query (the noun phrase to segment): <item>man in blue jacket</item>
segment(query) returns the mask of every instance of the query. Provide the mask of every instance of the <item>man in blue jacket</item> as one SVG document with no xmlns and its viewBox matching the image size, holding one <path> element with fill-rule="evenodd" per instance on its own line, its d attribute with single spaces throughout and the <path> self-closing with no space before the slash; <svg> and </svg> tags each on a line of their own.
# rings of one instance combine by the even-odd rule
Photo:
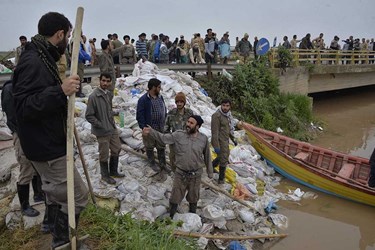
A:
<svg viewBox="0 0 375 250">
<path fill-rule="evenodd" d="M 143 95 L 138 101 L 137 106 L 136 118 L 139 126 L 142 130 L 144 127 L 151 126 L 155 130 L 163 133 L 167 112 L 164 100 L 160 93 L 161 87 L 161 81 L 155 78 L 151 78 L 148 83 L 148 92 Z M 156 172 L 161 172 L 160 168 L 168 173 L 171 171 L 169 167 L 167 167 L 166 163 L 165 148 L 165 144 L 161 143 L 150 137 L 143 136 L 143 141 L 146 151 L 149 163 L 151 168 Z M 156 146 L 160 169 L 156 164 L 154 157 L 154 149 Z"/>
</svg>

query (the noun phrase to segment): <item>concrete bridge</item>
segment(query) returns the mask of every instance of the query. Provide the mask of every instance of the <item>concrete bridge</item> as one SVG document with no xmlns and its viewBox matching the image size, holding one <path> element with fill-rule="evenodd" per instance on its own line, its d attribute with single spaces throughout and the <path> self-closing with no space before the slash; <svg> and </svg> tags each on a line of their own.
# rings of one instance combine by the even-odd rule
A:
<svg viewBox="0 0 375 250">
<path fill-rule="evenodd" d="M 279 78 L 280 86 L 280 91 L 285 92 L 298 93 L 307 95 L 308 94 L 344 89 L 353 88 L 371 85 L 375 85 L 375 64 L 340 64 L 336 65 L 320 64 L 310 64 L 307 66 L 303 66 L 289 67 L 284 71 L 278 68 L 273 69 L 275 75 Z M 208 72 L 208 67 L 204 64 L 170 64 L 166 65 L 157 65 L 161 69 L 167 69 L 184 72 Z M 230 72 L 234 70 L 235 65 L 231 64 L 225 65 L 219 64 L 210 65 L 213 73 L 217 73 L 225 69 Z M 99 76 L 99 67 L 87 67 L 85 70 L 85 77 L 95 77 Z M 134 67 L 133 65 L 119 65 L 121 74 L 131 74 Z M 0 74 L 0 89 L 5 81 L 10 79 L 11 74 Z"/>
<path fill-rule="evenodd" d="M 283 92 L 298 93 L 307 95 L 308 94 L 353 88 L 372 85 L 375 85 L 375 64 L 352 64 L 348 65 L 310 65 L 307 67 L 302 66 L 291 68 L 286 68 L 285 72 L 280 69 L 274 69 L 274 73 L 279 77 L 280 90 Z"/>
</svg>

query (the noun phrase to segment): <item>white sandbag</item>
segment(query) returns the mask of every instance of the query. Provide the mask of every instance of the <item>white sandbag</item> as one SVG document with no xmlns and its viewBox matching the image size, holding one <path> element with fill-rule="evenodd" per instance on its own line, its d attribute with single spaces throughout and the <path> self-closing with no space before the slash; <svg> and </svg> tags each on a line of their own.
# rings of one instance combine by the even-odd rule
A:
<svg viewBox="0 0 375 250">
<path fill-rule="evenodd" d="M 274 214 L 272 213 L 268 215 L 272 220 L 275 225 L 279 228 L 283 230 L 286 230 L 288 227 L 288 218 L 285 216 L 281 214 Z"/>
<path fill-rule="evenodd" d="M 182 221 L 183 223 L 182 227 L 179 227 L 178 229 L 185 232 L 197 232 L 202 226 L 202 222 L 200 216 L 194 213 L 189 213 L 181 214 L 177 213 L 176 215 L 175 213 L 173 220 L 176 221 Z"/>
<path fill-rule="evenodd" d="M 215 220 L 219 221 L 224 219 L 224 212 L 221 207 L 220 207 L 216 205 L 207 205 L 207 206 L 203 208 L 203 216 L 208 219 L 215 221 Z"/>
<path fill-rule="evenodd" d="M 197 241 L 198 248 L 204 250 L 202 249 L 206 249 L 208 243 L 208 239 L 203 237 L 200 237 Z"/>
<path fill-rule="evenodd" d="M 0 141 L 12 140 L 13 138 L 13 136 L 11 130 L 7 127 L 1 127 L 0 130 Z"/>
<path fill-rule="evenodd" d="M 86 85 L 82 87 L 82 92 L 85 96 L 89 96 L 93 91 L 93 89 L 90 84 L 86 84 Z"/>
<path fill-rule="evenodd" d="M 240 209 L 238 212 L 241 219 L 245 222 L 250 223 L 254 223 L 255 219 L 253 212 L 252 212 L 248 209 Z"/>
<path fill-rule="evenodd" d="M 164 199 L 165 197 L 166 188 L 159 185 L 158 186 L 154 185 L 149 185 L 147 189 L 147 197 L 153 200 L 157 200 Z"/>
<path fill-rule="evenodd" d="M 167 211 L 167 210 L 165 206 L 160 205 L 155 207 L 154 207 L 152 211 L 152 213 L 155 219 L 156 218 L 157 218 L 162 215 L 168 212 Z"/>
<path fill-rule="evenodd" d="M 120 128 L 121 133 L 120 136 L 123 139 L 128 138 L 133 136 L 133 130 L 129 128 Z"/>
<path fill-rule="evenodd" d="M 143 142 L 140 140 L 138 140 L 132 137 L 128 138 L 124 138 L 126 139 L 121 138 L 127 145 L 136 150 L 143 148 Z"/>
</svg>

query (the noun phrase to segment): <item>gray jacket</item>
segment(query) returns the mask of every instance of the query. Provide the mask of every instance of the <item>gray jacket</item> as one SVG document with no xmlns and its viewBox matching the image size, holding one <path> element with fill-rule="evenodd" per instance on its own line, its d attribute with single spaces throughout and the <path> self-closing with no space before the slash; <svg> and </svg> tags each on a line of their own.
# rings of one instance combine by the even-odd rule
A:
<svg viewBox="0 0 375 250">
<path fill-rule="evenodd" d="M 112 93 L 109 91 L 105 92 L 99 88 L 96 88 L 89 97 L 85 116 L 88 122 L 90 122 L 92 126 L 91 129 L 92 134 L 99 136 L 106 136 L 111 135 L 117 132 L 117 130 L 113 116 L 112 105 L 111 101 L 112 99 Z"/>
</svg>

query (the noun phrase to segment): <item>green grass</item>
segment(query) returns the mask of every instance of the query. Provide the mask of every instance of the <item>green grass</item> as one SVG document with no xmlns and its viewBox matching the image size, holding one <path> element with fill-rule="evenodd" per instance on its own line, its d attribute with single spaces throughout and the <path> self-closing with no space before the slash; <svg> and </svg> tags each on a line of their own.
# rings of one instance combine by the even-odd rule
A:
<svg viewBox="0 0 375 250">
<path fill-rule="evenodd" d="M 133 220 L 130 213 L 122 216 L 116 216 L 112 211 L 102 208 L 97 208 L 91 204 L 83 211 L 79 222 L 78 235 L 82 236 L 88 234 L 90 235 L 85 243 L 93 250 L 118 250 L 122 249 L 143 250 L 158 250 L 162 249 L 167 250 L 171 249 L 178 250 L 197 249 L 194 241 L 174 237 L 172 233 L 177 224 L 169 219 L 162 221 L 157 221 L 153 223 L 146 221 Z M 46 239 L 39 230 L 40 226 L 36 226 L 28 230 L 20 228 L 12 231 L 7 229 L 0 233 L 0 250 L 24 250 L 37 249 L 41 245 L 41 241 Z"/>
</svg>

